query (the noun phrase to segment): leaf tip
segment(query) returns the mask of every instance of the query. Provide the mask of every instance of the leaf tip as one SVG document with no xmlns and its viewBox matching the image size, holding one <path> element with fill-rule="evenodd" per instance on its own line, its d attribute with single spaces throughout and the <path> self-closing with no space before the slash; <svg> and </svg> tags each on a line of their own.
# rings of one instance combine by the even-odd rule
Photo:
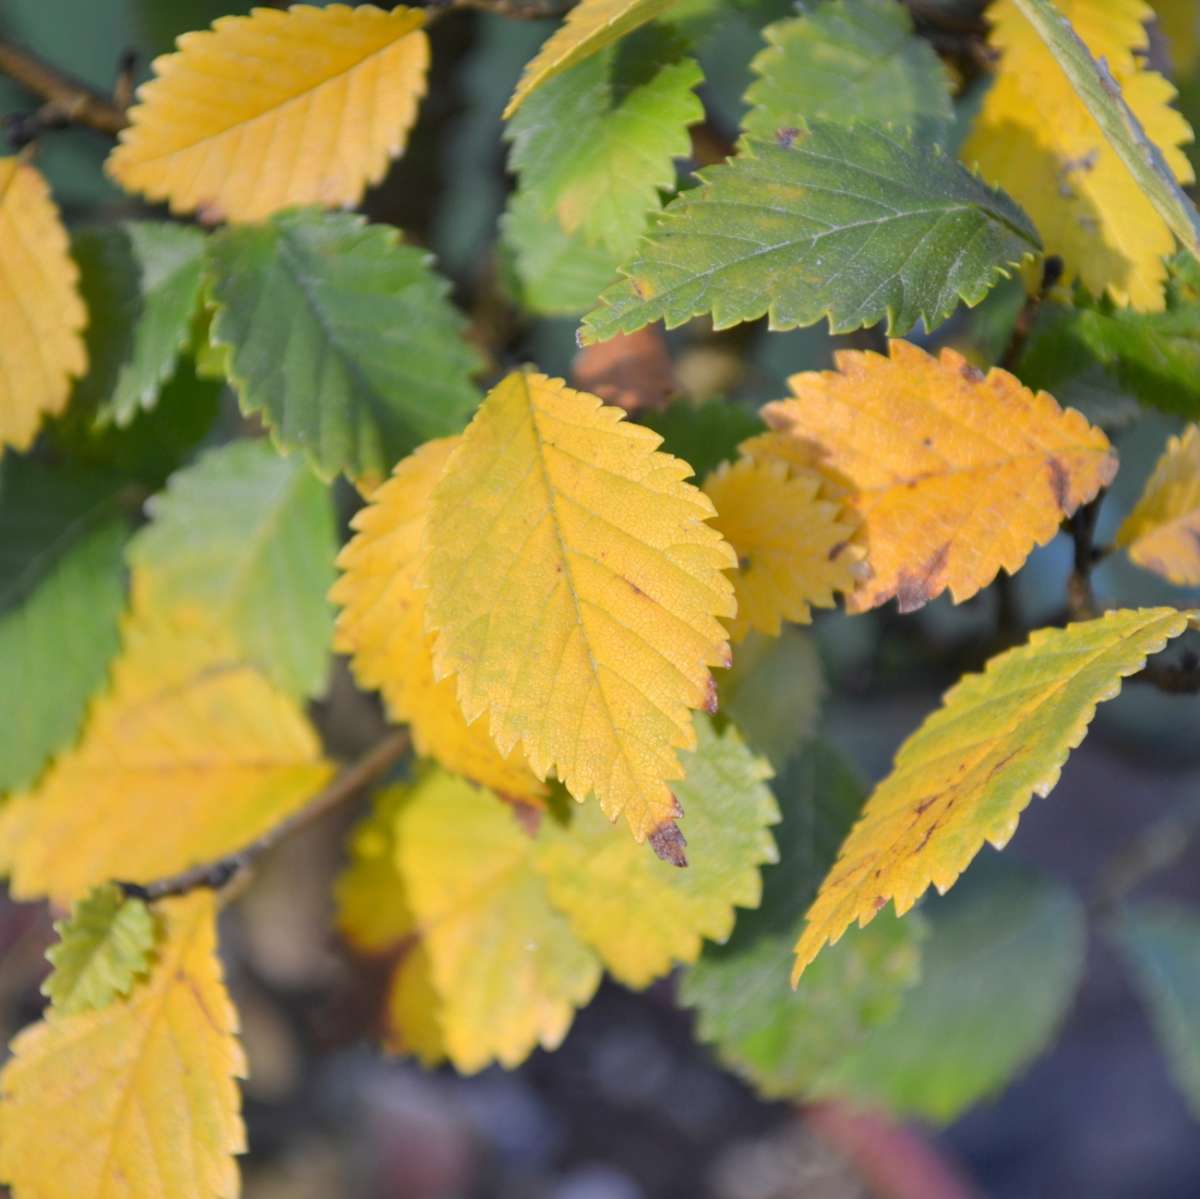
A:
<svg viewBox="0 0 1200 1199">
<path fill-rule="evenodd" d="M 656 856 L 665 862 L 679 868 L 685 868 L 688 864 L 685 852 L 686 841 L 675 820 L 669 820 L 656 827 L 649 835 L 649 842 Z"/>
</svg>

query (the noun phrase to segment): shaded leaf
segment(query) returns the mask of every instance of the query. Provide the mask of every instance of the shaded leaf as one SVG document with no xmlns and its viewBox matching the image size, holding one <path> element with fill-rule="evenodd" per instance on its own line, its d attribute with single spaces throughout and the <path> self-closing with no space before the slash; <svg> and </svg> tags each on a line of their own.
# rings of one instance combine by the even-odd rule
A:
<svg viewBox="0 0 1200 1199">
<path fill-rule="evenodd" d="M 762 421 L 752 409 L 732 401 L 713 399 L 697 404 L 685 399 L 675 400 L 665 411 L 641 413 L 638 420 L 663 437 L 663 450 L 691 464 L 698 479 L 703 479 L 722 462 L 732 462 L 738 457 L 740 443 L 763 430 Z"/>
<path fill-rule="evenodd" d="M 355 480 L 380 482 L 396 462 L 423 440 L 458 431 L 479 399 L 470 377 L 480 366 L 479 354 L 463 340 L 464 320 L 445 297 L 449 286 L 431 271 L 427 254 L 399 243 L 396 229 L 368 224 L 356 216 L 298 210 L 283 213 L 263 225 L 226 230 L 211 243 L 213 319 L 211 341 L 230 350 L 230 374 L 245 413 L 261 413 L 283 450 L 302 449 L 319 475 L 327 479 L 342 471 Z"/>
<path fill-rule="evenodd" d="M 985 375 L 948 348 L 936 359 L 904 341 L 891 342 L 889 359 L 872 353 L 847 351 L 836 354 L 837 371 L 801 373 L 788 380 L 795 398 L 766 405 L 763 414 L 776 437 L 746 447 L 757 456 L 795 451 L 848 490 L 847 505 L 857 516 L 871 574 L 846 600 L 849 611 L 864 611 L 896 598 L 900 612 L 916 610 L 947 588 L 959 604 L 991 582 L 1001 568 L 1015 574 L 1033 549 L 1054 537 L 1062 520 L 1092 498 L 1115 476 L 1117 461 L 1106 436 L 1072 410 L 1063 411 L 1048 393 L 1033 393 L 998 367 Z"/>
<path fill-rule="evenodd" d="M 661 409 L 678 389 L 672 358 L 661 329 L 647 327 L 631 335 L 620 335 L 607 342 L 583 348 L 576 355 L 572 364 L 571 381 L 578 389 L 590 392 L 607 403 L 621 408 L 631 415 L 647 409 Z"/>
<path fill-rule="evenodd" d="M 624 420 L 624 412 L 539 374 L 515 372 L 491 390 L 434 490 L 428 533 L 426 625 L 438 634 L 434 647 L 435 675 L 458 674 L 458 697 L 468 723 L 488 712 L 489 731 L 503 755 L 520 742 L 533 773 L 543 779 L 553 769 L 579 801 L 593 793 L 610 820 L 623 813 L 637 841 L 649 836 L 660 855 L 682 858 L 675 818 L 683 814 L 667 783 L 683 776 L 676 751 L 696 745 L 690 710 L 713 706 L 717 695 L 708 667 L 729 664 L 728 642 L 717 618 L 733 614 L 732 586 L 721 572 L 734 564 L 731 550 L 705 521 L 713 512 L 708 499 L 684 480 L 691 468 L 656 450 L 658 435 Z"/>
<path fill-rule="evenodd" d="M 399 6 L 387 12 L 374 6 L 334 4 L 321 8 L 300 4 L 283 11 L 257 7 L 249 17 L 223 16 L 207 31 L 188 33 L 178 39 L 178 52 L 154 60 L 155 79 L 143 86 L 106 169 L 122 187 L 168 203 L 177 214 L 198 211 L 203 221 L 253 221 L 293 204 L 319 203 L 330 207 L 357 205 L 366 186 L 380 181 L 391 159 L 403 150 L 424 91 L 430 51 L 421 10 Z"/>
<path fill-rule="evenodd" d="M 225 989 L 216 952 L 215 901 L 211 892 L 200 891 L 161 905 L 165 929 L 153 970 L 127 997 L 100 1010 L 54 1016 L 23 1031 L 12 1044 L 13 1055 L 0 1076 L 0 1176 L 18 1195 L 60 1199 L 117 1194 L 158 1199 L 224 1199 L 239 1192 L 235 1155 L 246 1148 L 236 1079 L 245 1076 L 246 1060 L 236 1037 L 237 1017 Z"/>
<path fill-rule="evenodd" d="M 703 185 L 674 199 L 644 237 L 635 256 L 621 268 L 626 278 L 602 294 L 600 306 L 585 316 L 579 338 L 586 344 L 663 319 L 669 329 L 707 312 L 718 330 L 767 315 L 770 329 L 785 330 L 828 319 L 832 332 L 848 331 L 886 319 L 889 332 L 904 333 L 920 319 L 930 328 L 948 317 L 961 300 L 972 305 L 1026 256 L 1041 248 L 1036 233 L 1020 209 L 933 146 L 872 125 L 842 126 L 814 119 L 773 142 L 747 140 L 737 158 L 698 173 Z"/>
<path fill-rule="evenodd" d="M 1070 751 L 1081 742 L 1098 704 L 1117 695 L 1122 679 L 1139 670 L 1147 658 L 1187 627 L 1189 615 L 1169 608 L 1112 611 L 1098 619 L 1033 633 L 1027 644 L 994 657 L 982 673 L 968 675 L 946 693 L 941 705 L 899 749 L 891 773 L 873 792 L 821 888 L 796 947 L 796 979 L 827 942 L 835 942 L 853 921 L 865 926 L 891 898 L 898 915 L 908 911 L 931 883 L 945 893 L 987 841 L 999 848 L 1008 843 L 1032 794 L 1047 796 L 1057 782 Z"/>
</svg>

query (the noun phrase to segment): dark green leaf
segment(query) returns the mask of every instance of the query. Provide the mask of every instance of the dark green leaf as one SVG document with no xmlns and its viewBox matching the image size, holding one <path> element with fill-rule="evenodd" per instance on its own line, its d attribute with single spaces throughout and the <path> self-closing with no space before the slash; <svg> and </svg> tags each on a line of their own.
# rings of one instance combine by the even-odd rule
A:
<svg viewBox="0 0 1200 1199">
<path fill-rule="evenodd" d="M 699 404 L 683 399 L 672 402 L 666 409 L 639 414 L 639 420 L 664 438 L 663 450 L 686 461 L 692 466 L 697 480 L 701 480 L 721 462 L 736 460 L 740 442 L 764 431 L 765 427 L 755 412 L 744 405 L 719 399 L 712 399 Z"/>
</svg>

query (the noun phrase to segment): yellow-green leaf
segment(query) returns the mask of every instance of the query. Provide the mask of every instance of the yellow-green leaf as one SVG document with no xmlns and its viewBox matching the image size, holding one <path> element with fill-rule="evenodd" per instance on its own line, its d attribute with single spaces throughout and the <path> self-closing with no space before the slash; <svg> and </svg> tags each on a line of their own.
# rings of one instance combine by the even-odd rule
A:
<svg viewBox="0 0 1200 1199">
<path fill-rule="evenodd" d="M 386 12 L 372 5 L 331 4 L 323 8 L 298 4 L 284 11 L 259 6 L 249 16 L 220 17 L 210 30 L 185 34 L 178 41 L 178 52 L 154 60 L 155 79 L 141 87 L 130 120 L 106 166 L 120 186 L 169 205 L 177 213 L 198 212 L 205 221 L 255 221 L 289 205 L 315 203 L 331 207 L 357 205 L 366 186 L 380 181 L 391 159 L 402 152 L 424 90 L 430 49 L 422 10 L 400 6 Z"/>
<path fill-rule="evenodd" d="M 517 371 L 494 387 L 448 462 L 433 495 L 428 534 L 426 625 L 435 632 L 434 675 L 458 674 L 458 697 L 468 723 L 488 712 L 490 733 L 503 755 L 519 742 L 534 774 L 543 780 L 553 768 L 576 800 L 594 794 L 610 820 L 623 813 L 637 841 L 649 836 L 657 851 L 676 860 L 683 855 L 675 819 L 683 813 L 668 784 L 684 774 L 676 752 L 696 745 L 690 711 L 715 706 L 716 688 L 708 667 L 729 664 L 728 640 L 718 618 L 734 615 L 732 585 L 722 572 L 735 564 L 735 554 L 707 522 L 714 510 L 704 494 L 683 480 L 692 472 L 686 463 L 656 451 L 659 435 L 624 420 L 623 411 L 541 375 Z"/>
</svg>

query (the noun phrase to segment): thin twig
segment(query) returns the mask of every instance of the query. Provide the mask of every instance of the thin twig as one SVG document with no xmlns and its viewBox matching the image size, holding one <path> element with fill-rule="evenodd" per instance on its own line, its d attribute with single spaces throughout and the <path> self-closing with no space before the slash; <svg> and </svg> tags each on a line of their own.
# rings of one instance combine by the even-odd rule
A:
<svg viewBox="0 0 1200 1199">
<path fill-rule="evenodd" d="M 353 796 L 384 774 L 409 748 L 409 738 L 405 731 L 392 731 L 338 775 L 304 807 L 240 850 L 165 878 L 144 884 L 121 882 L 117 883 L 128 896 L 150 901 L 180 895 L 202 888 L 220 890 L 241 874 L 266 852 L 298 828 L 306 825 Z"/>
<path fill-rule="evenodd" d="M 1163 693 L 1178 695 L 1191 695 L 1200 694 L 1200 660 L 1195 653 L 1188 650 L 1175 662 L 1152 660 L 1140 671 L 1131 677 L 1131 681 L 1151 685 Z"/>
<path fill-rule="evenodd" d="M 114 137 L 128 123 L 124 108 L 72 77 L 4 39 L 0 39 L 0 71 L 46 102 L 38 117 L 44 127 L 67 124 L 86 127 Z"/>
<path fill-rule="evenodd" d="M 1104 494 L 1102 490 L 1095 499 L 1079 508 L 1069 520 L 1068 527 L 1073 543 L 1073 568 L 1067 584 L 1067 604 L 1071 620 L 1086 620 L 1097 616 L 1098 610 L 1091 582 L 1092 572 L 1100 557 L 1093 540 L 1100 506 Z"/>
<path fill-rule="evenodd" d="M 1026 345 L 1046 296 L 1062 277 L 1064 263 L 1058 255 L 1048 255 L 1043 262 L 1042 277 L 1037 291 L 1028 297 L 1014 324 L 1008 345 L 998 363 L 1001 368 L 1011 372 L 1015 370 L 1023 354 Z"/>
</svg>

